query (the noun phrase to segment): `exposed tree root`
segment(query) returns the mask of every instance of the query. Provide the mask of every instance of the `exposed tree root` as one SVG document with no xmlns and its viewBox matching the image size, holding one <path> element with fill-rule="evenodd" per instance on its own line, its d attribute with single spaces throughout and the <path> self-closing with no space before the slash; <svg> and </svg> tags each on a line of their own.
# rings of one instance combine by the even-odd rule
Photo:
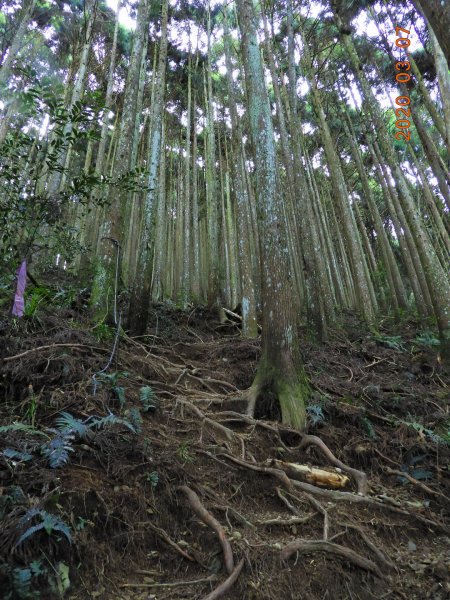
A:
<svg viewBox="0 0 450 600">
<path fill-rule="evenodd" d="M 110 351 L 104 348 L 96 347 L 89 346 L 85 344 L 69 343 L 59 343 L 55 344 L 46 345 L 30 349 L 19 354 L 3 358 L 4 362 L 12 361 L 23 357 L 29 354 L 44 350 L 64 347 L 67 348 L 82 348 L 86 349 L 90 351 L 95 350 L 101 352 L 106 352 Z"/>
<path fill-rule="evenodd" d="M 190 505 L 195 514 L 207 525 L 215 531 L 218 537 L 224 553 L 224 560 L 227 572 L 231 574 L 233 572 L 234 566 L 233 556 L 231 546 L 228 540 L 227 540 L 225 532 L 221 524 L 205 509 L 196 493 L 187 486 L 180 486 L 179 488 L 187 497 Z"/>
<path fill-rule="evenodd" d="M 373 498 L 349 492 L 344 492 L 322 488 L 303 482 L 289 479 L 285 472 L 275 468 L 261 466 L 257 464 L 253 464 L 224 453 L 218 453 L 218 455 L 227 458 L 233 462 L 253 471 L 257 471 L 271 475 L 278 479 L 286 489 L 291 490 L 296 488 L 314 495 L 339 502 L 347 502 L 373 506 L 413 518 L 427 525 L 441 530 L 446 533 L 450 533 L 450 528 L 446 525 L 426 518 L 419 514 L 410 512 L 401 508 L 401 506 L 390 498 L 386 497 L 380 498 Z"/>
<path fill-rule="evenodd" d="M 313 552 L 324 552 L 339 556 L 361 568 L 376 574 L 378 577 L 383 578 L 381 571 L 375 563 L 352 550 L 344 546 L 325 541 L 312 541 L 299 539 L 289 543 L 281 550 L 281 560 L 288 560 L 291 556 L 297 552 L 301 554 L 305 554 Z"/>
<path fill-rule="evenodd" d="M 236 581 L 239 576 L 244 564 L 244 559 L 241 559 L 228 578 L 214 590 L 209 594 L 202 600 L 215 600 L 224 596 L 233 585 Z"/>
<path fill-rule="evenodd" d="M 137 584 L 133 583 L 128 583 L 119 585 L 120 588 L 171 588 L 187 586 L 191 585 L 195 585 L 203 583 L 214 582 L 217 578 L 216 574 L 209 577 L 190 581 L 183 581 L 168 583 L 141 583 Z"/>
<path fill-rule="evenodd" d="M 363 495 L 367 495 L 368 488 L 367 475 L 364 473 L 345 464 L 337 458 L 320 438 L 316 436 L 304 435 L 300 444 L 299 449 L 303 449 L 309 445 L 316 445 L 330 461 L 331 463 L 353 476 L 357 483 L 359 493 Z"/>
<path fill-rule="evenodd" d="M 151 523 L 145 524 L 149 527 L 160 537 L 168 544 L 176 550 L 180 554 L 185 558 L 190 561 L 195 561 L 195 559 L 186 552 L 175 542 L 171 539 L 165 531 Z"/>
<path fill-rule="evenodd" d="M 358 534 L 368 547 L 376 556 L 379 562 L 389 569 L 396 569 L 396 567 L 393 563 L 368 537 L 362 529 L 358 526 L 353 524 L 345 523 L 338 523 L 342 526 L 348 529 L 350 529 L 358 533 Z"/>
<path fill-rule="evenodd" d="M 450 502 L 450 498 L 444 494 L 436 490 L 431 489 L 430 487 L 423 483 L 419 481 L 407 473 L 399 470 L 388 467 L 384 467 L 385 471 L 390 474 L 395 475 L 406 478 L 409 481 L 427 493 L 444 499 L 448 502 Z"/>
<path fill-rule="evenodd" d="M 221 437 L 225 437 L 229 442 L 234 442 L 238 437 L 236 433 L 231 429 L 220 424 L 206 416 L 199 408 L 187 400 L 178 399 L 176 404 L 186 408 L 195 415 L 201 420 L 203 424 L 208 426 L 212 429 L 216 431 Z"/>
<path fill-rule="evenodd" d="M 306 494 L 307 497 L 311 504 L 322 514 L 324 518 L 323 533 L 323 540 L 326 541 L 328 540 L 329 526 L 329 518 L 328 513 L 321 503 L 312 496 L 310 494 Z"/>
<path fill-rule="evenodd" d="M 310 514 L 304 517 L 292 517 L 288 519 L 276 518 L 256 521 L 258 525 L 267 526 L 290 526 L 304 523 L 310 520 L 315 514 Z"/>
</svg>

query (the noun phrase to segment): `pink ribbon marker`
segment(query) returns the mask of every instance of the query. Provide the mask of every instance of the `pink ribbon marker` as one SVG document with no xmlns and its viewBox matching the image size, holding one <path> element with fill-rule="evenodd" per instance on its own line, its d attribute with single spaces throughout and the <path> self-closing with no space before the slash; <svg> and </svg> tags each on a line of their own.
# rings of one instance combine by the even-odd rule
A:
<svg viewBox="0 0 450 600">
<path fill-rule="evenodd" d="M 24 295 L 26 284 L 27 271 L 26 268 L 26 260 L 23 261 L 17 271 L 16 275 L 17 279 L 16 288 L 14 300 L 11 312 L 12 316 L 18 317 L 22 317 L 24 313 Z"/>
</svg>

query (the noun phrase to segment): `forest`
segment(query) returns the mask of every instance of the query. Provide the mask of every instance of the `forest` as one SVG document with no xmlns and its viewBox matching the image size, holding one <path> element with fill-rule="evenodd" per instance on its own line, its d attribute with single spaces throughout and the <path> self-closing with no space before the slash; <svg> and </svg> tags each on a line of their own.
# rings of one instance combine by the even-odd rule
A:
<svg viewBox="0 0 450 600">
<path fill-rule="evenodd" d="M 217 600 L 444 600 L 450 596 L 450 6 L 449 0 L 0 0 L 0 600 Z"/>
</svg>

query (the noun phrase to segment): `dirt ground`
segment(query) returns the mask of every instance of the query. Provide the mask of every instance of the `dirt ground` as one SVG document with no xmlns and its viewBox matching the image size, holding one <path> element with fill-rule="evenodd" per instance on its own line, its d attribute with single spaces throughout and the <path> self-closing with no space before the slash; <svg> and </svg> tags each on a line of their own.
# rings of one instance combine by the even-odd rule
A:
<svg viewBox="0 0 450 600">
<path fill-rule="evenodd" d="M 199 309 L 183 312 L 163 306 L 154 306 L 148 335 L 137 338 L 122 336 L 106 377 L 94 376 L 108 364 L 114 342 L 114 329 L 93 328 L 78 306 L 60 309 L 45 305 L 34 317 L 12 324 L 4 314 L 0 319 L 0 426 L 22 422 L 29 427 L 4 429 L 0 435 L 0 591 L 0 598 L 32 598 L 34 589 L 50 599 L 49 580 L 63 593 L 66 586 L 57 565 L 69 565 L 70 588 L 64 594 L 70 600 L 98 599 L 162 600 L 166 599 L 295 600 L 450 599 L 450 447 L 449 378 L 445 375 L 432 339 L 422 336 L 412 322 L 395 329 L 386 321 L 378 334 L 368 332 L 351 317 L 321 345 L 305 339 L 303 354 L 312 389 L 307 436 L 280 425 L 268 397 L 254 420 L 246 417 L 243 392 L 252 383 L 261 342 L 242 339 L 237 322 L 221 324 L 212 313 Z M 72 446 L 64 465 L 52 469 L 42 444 L 56 435 L 55 422 L 64 411 L 80 422 L 112 413 L 122 419 L 79 436 L 74 428 L 67 442 Z M 309 465 L 349 479 L 341 489 L 312 484 L 289 470 L 285 463 Z M 27 595 L 18 595 L 14 577 L 34 561 L 40 561 L 50 575 L 33 571 Z M 62 528 L 44 524 L 43 513 L 29 513 L 32 508 L 58 516 L 70 530 L 71 544 Z M 151 400 L 144 413 L 143 386 Z M 30 525 L 40 526 L 18 544 Z M 141 408 L 141 424 L 134 409 Z M 130 431 L 132 421 L 139 432 Z"/>
</svg>

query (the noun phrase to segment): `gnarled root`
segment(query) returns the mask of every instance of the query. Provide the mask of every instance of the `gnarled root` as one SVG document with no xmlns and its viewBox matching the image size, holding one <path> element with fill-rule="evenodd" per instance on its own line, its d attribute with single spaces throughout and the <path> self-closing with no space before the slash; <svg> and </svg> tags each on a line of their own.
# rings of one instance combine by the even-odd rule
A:
<svg viewBox="0 0 450 600">
<path fill-rule="evenodd" d="M 367 475 L 363 472 L 353 468 L 345 464 L 337 458 L 319 437 L 310 435 L 304 435 L 300 444 L 299 449 L 301 449 L 309 445 L 314 445 L 321 449 L 322 453 L 329 459 L 331 463 L 339 468 L 343 471 L 353 476 L 357 483 L 359 493 L 363 495 L 367 495 L 368 489 Z"/>
<path fill-rule="evenodd" d="M 336 544 L 325 541 L 312 541 L 299 539 L 289 543 L 281 551 L 281 560 L 288 560 L 291 556 L 297 552 L 304 554 L 314 552 L 325 552 L 337 555 L 368 571 L 372 572 L 382 579 L 383 576 L 377 565 L 372 561 L 362 556 L 349 548 Z"/>
<path fill-rule="evenodd" d="M 233 572 L 234 566 L 233 556 L 231 546 L 226 537 L 225 532 L 221 524 L 205 509 L 196 493 L 187 486 L 181 486 L 177 488 L 184 492 L 194 513 L 207 525 L 215 531 L 218 537 L 223 550 L 225 565 L 228 573 L 231 574 Z"/>
<path fill-rule="evenodd" d="M 228 592 L 239 576 L 244 564 L 244 559 L 241 559 L 228 578 L 202 600 L 215 600 L 221 597 Z"/>
</svg>

